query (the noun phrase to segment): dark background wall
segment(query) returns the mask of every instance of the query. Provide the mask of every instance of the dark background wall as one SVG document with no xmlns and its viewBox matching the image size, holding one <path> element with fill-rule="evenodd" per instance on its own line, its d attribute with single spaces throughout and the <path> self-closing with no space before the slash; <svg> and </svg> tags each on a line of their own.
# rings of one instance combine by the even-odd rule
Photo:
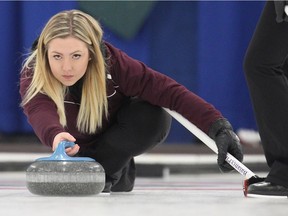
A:
<svg viewBox="0 0 288 216">
<path fill-rule="evenodd" d="M 105 33 L 105 39 L 126 52 L 131 56 L 144 62 L 151 67 L 170 76 L 214 105 L 230 120 L 236 130 L 240 128 L 257 129 L 255 122 L 242 67 L 243 58 L 264 4 L 263 1 L 179 1 L 131 2 L 102 2 L 86 4 L 75 1 L 52 2 L 38 1 L 0 1 L 0 8 L 0 66 L 0 134 L 29 134 L 33 132 L 19 106 L 18 82 L 21 65 L 30 46 L 50 17 L 60 11 L 68 9 L 77 8 L 93 14 L 102 23 Z M 175 122 L 173 124 L 171 133 L 166 143 L 188 143 L 193 141 L 193 136 Z"/>
</svg>

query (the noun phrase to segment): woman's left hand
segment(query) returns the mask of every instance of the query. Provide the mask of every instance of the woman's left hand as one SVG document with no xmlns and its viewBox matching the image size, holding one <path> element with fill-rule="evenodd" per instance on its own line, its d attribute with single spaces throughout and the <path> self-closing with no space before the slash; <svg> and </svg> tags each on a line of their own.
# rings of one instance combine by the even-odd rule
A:
<svg viewBox="0 0 288 216">
<path fill-rule="evenodd" d="M 220 119 L 215 122 L 214 122 L 210 128 L 209 132 L 209 136 L 214 140 L 218 148 L 218 158 L 217 162 L 219 167 L 222 172 L 229 172 L 234 170 L 234 168 L 229 164 L 225 161 L 228 152 L 241 162 L 243 161 L 243 154 L 242 149 L 239 138 L 238 137 L 233 131 L 233 129 L 230 123 L 225 119 Z"/>
</svg>

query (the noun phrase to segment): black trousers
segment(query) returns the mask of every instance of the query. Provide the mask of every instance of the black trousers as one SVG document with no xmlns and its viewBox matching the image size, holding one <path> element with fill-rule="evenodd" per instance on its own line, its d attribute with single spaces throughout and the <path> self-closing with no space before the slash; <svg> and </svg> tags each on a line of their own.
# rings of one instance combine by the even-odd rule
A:
<svg viewBox="0 0 288 216">
<path fill-rule="evenodd" d="M 276 184 L 288 187 L 288 82 L 287 78 L 288 74 L 287 66 L 286 62 L 288 53 L 288 22 L 277 23 L 275 19 L 276 15 L 275 9 L 273 1 L 268 1 L 265 6 L 246 54 L 244 62 L 244 66 L 246 78 L 250 93 L 257 123 L 262 142 L 263 147 L 268 166 L 271 168 L 266 180 Z"/>
<path fill-rule="evenodd" d="M 87 156 L 93 158 L 103 166 L 106 174 L 106 182 L 111 182 L 113 186 L 112 185 L 111 191 L 130 191 L 133 189 L 136 172 L 133 156 L 134 157 L 143 153 L 164 141 L 168 135 L 170 128 L 172 119 L 170 115 L 160 107 L 152 105 L 146 102 L 136 99 L 131 100 L 121 108 L 117 115 L 117 119 L 112 127 L 111 127 L 100 136 L 90 148 L 82 150 L 80 148 L 79 156 Z"/>
</svg>

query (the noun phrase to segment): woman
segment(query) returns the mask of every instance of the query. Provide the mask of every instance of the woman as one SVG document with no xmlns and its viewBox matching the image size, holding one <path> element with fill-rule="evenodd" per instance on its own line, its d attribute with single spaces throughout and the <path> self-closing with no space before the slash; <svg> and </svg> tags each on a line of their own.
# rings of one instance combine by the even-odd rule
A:
<svg viewBox="0 0 288 216">
<path fill-rule="evenodd" d="M 75 155 L 92 157 L 104 167 L 106 174 L 106 184 L 105 191 L 131 191 L 134 185 L 135 175 L 135 167 L 133 157 L 142 153 L 165 140 L 169 132 L 171 122 L 171 118 L 161 107 L 169 108 L 178 112 L 199 127 L 215 140 L 219 150 L 218 164 L 222 171 L 229 171 L 233 168 L 224 161 L 227 151 L 242 161 L 243 157 L 239 141 L 230 124 L 215 108 L 170 78 L 153 70 L 142 63 L 131 58 L 121 51 L 102 39 L 102 30 L 98 22 L 89 15 L 77 10 L 59 12 L 51 18 L 45 26 L 33 51 L 26 61 L 21 74 L 20 91 L 22 98 L 22 105 L 30 123 L 41 142 L 55 149 L 61 140 L 67 140 L 77 143 L 74 148 L 67 149 L 67 154 L 71 156 Z"/>
</svg>

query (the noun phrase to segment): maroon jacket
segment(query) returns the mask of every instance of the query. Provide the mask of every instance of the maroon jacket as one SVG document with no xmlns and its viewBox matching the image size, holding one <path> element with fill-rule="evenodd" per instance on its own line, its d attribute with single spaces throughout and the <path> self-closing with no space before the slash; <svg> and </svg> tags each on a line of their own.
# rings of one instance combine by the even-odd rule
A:
<svg viewBox="0 0 288 216">
<path fill-rule="evenodd" d="M 81 134 L 76 127 L 76 118 L 78 113 L 81 93 L 81 80 L 71 87 L 70 92 L 67 96 L 65 102 L 65 106 L 67 118 L 67 128 L 64 128 L 60 125 L 56 107 L 52 100 L 47 96 L 40 93 L 27 104 L 24 107 L 24 112 L 27 116 L 29 122 L 32 126 L 36 134 L 44 145 L 52 146 L 53 140 L 56 134 L 66 131 L 70 133 L 77 139 L 77 143 L 81 145 L 89 144 L 109 127 L 109 125 L 120 107 L 127 98 L 136 96 L 152 104 L 171 109 L 176 111 L 181 114 L 205 132 L 207 133 L 212 123 L 219 118 L 223 118 L 220 112 L 211 105 L 172 79 L 162 74 L 151 69 L 141 62 L 130 57 L 120 50 L 114 47 L 110 43 L 105 43 L 106 47 L 106 53 L 109 57 L 108 64 L 107 85 L 107 92 L 109 107 L 109 120 L 104 120 L 102 129 L 93 135 Z M 23 97 L 31 80 L 22 73 L 20 84 L 20 94 Z M 33 71 L 27 69 L 23 72 L 29 73 L 33 73 Z"/>
</svg>

